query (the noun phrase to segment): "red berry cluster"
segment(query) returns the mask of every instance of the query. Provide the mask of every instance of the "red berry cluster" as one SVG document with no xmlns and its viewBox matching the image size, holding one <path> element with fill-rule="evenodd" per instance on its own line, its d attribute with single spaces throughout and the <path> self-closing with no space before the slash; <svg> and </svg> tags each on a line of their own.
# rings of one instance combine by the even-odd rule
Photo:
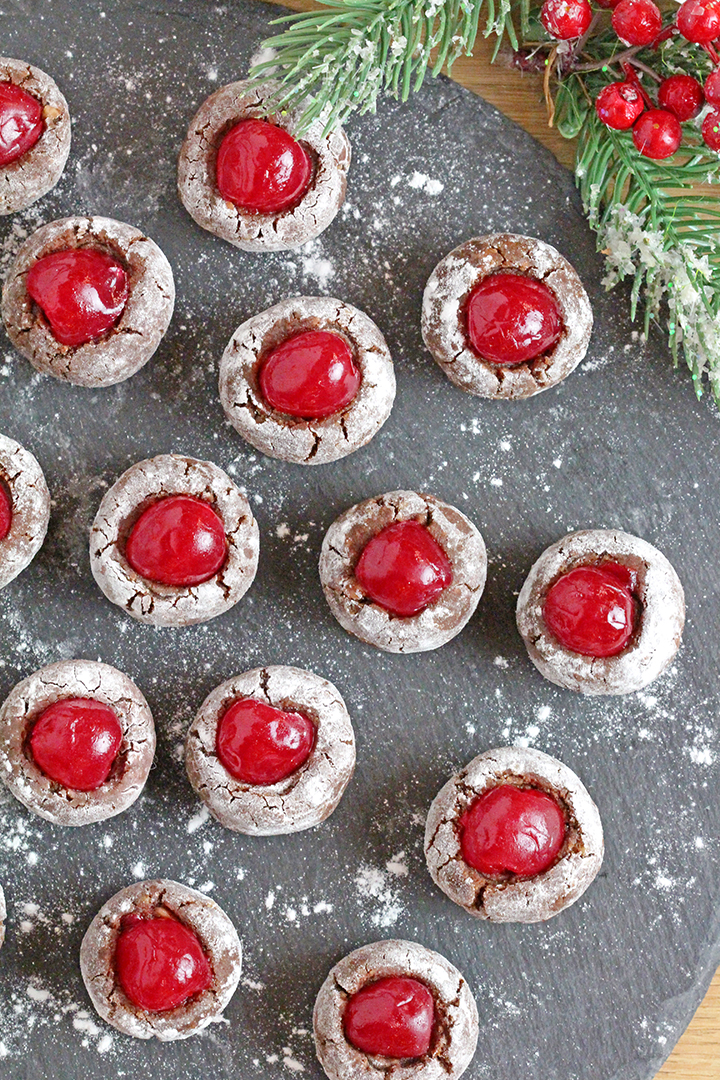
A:
<svg viewBox="0 0 720 1080">
<path fill-rule="evenodd" d="M 624 80 L 612 83 L 602 89 L 595 102 L 598 117 L 609 127 L 619 131 L 632 128 L 634 145 L 641 154 L 658 160 L 670 157 L 679 149 L 682 139 L 681 123 L 696 117 L 706 101 L 712 107 L 702 122 L 702 137 L 709 148 L 720 152 L 720 57 L 716 48 L 720 34 L 720 0 L 684 0 L 673 23 L 663 28 L 661 11 L 652 0 L 594 0 L 600 8 L 612 9 L 612 26 L 620 41 L 629 47 L 657 47 L 664 40 L 677 33 L 688 41 L 700 45 L 710 56 L 716 66 L 703 85 L 690 75 L 674 74 L 659 83 L 656 105 L 642 85 L 631 62 L 623 63 Z M 580 38 L 590 29 L 593 13 L 589 0 L 545 0 L 540 13 L 541 22 L 551 36 L 562 41 Z"/>
</svg>

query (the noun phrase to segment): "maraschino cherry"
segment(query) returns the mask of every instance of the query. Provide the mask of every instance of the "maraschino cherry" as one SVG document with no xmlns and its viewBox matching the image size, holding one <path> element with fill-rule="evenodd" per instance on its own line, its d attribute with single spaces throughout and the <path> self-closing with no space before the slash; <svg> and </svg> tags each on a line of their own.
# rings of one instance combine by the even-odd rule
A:
<svg viewBox="0 0 720 1080">
<path fill-rule="evenodd" d="M 37 260 L 27 274 L 26 287 L 29 295 L 42 310 L 48 320 L 53 335 L 60 344 L 75 347 L 96 339 L 117 323 L 125 307 L 129 293 L 127 272 L 119 261 L 103 251 L 92 248 L 80 248 L 55 252 Z"/>
<path fill-rule="evenodd" d="M 555 799 L 537 788 L 520 788 L 511 784 L 504 784 L 491 789 L 475 799 L 461 820 L 461 850 L 464 861 L 487 877 L 497 877 L 510 874 L 526 877 L 534 876 L 548 869 L 556 858 L 564 842 L 566 827 L 563 811 Z"/>
<path fill-rule="evenodd" d="M 11 528 L 13 512 L 11 495 L 4 482 L 0 478 L 0 540 L 3 540 L 8 534 Z"/>
<path fill-rule="evenodd" d="M 562 575 L 548 590 L 543 609 L 543 618 L 550 632 L 568 649 L 579 654 L 594 657 L 609 657 L 617 655 L 626 648 L 635 631 L 639 616 L 639 604 L 633 593 L 634 583 L 631 571 L 618 564 L 607 563 L 596 566 L 579 566 Z"/>
<path fill-rule="evenodd" d="M 0 167 L 5 167 L 20 158 L 37 143 L 44 130 L 43 110 L 41 102 L 16 84 L 9 82 L 0 82 Z"/>
<path fill-rule="evenodd" d="M 245 783 L 256 785 L 267 785 L 277 783 L 292 774 L 304 764 L 313 750 L 316 734 L 315 727 L 309 718 L 297 712 L 285 711 L 250 698 L 233 703 L 221 718 L 216 735 L 216 752 L 222 764 L 232 776 Z"/>
<path fill-rule="evenodd" d="M 186 925 L 171 917 L 149 917 L 127 916 L 123 921 L 115 952 L 115 970 L 122 989 L 131 1002 L 139 1008 L 149 1012 L 162 1012 L 176 1008 L 211 985 L 213 977 L 212 969 L 196 934 Z"/>
<path fill-rule="evenodd" d="M 596 112 L 600 120 L 613 130 L 625 130 L 630 129 L 645 108 L 645 103 L 641 93 L 633 83 L 628 81 L 611 83 L 604 87 L 599 93 L 595 103 Z"/>
<path fill-rule="evenodd" d="M 682 129 L 678 118 L 672 113 L 664 109 L 649 109 L 640 116 L 633 128 L 633 141 L 636 148 L 643 155 L 655 160 L 661 160 L 672 156 L 679 148 L 682 138 Z"/>
<path fill-rule="evenodd" d="M 340 334 L 329 331 L 305 331 L 288 338 L 273 350 L 263 362 L 259 375 L 261 393 L 266 402 L 279 411 L 290 415 L 309 419 L 324 418 L 340 411 L 354 399 L 360 386 L 361 376 L 348 344 Z"/>
<path fill-rule="evenodd" d="M 484 278 L 473 290 L 468 299 L 466 309 L 469 338 L 476 352 L 485 360 L 499 365 L 513 365 L 532 360 L 554 348 L 562 333 L 562 319 L 555 295 L 544 283 L 534 278 L 512 273 L 496 273 Z"/>
<path fill-rule="evenodd" d="M 223 138 L 217 154 L 216 175 L 218 188 L 222 197 L 246 210 L 275 214 L 285 211 L 296 205 L 309 188 L 312 176 L 312 161 L 306 149 L 285 130 L 262 119 L 246 119 L 234 126 Z"/>
<path fill-rule="evenodd" d="M 703 89 L 698 81 L 691 76 L 677 73 L 670 76 L 661 83 L 658 89 L 658 100 L 660 105 L 671 112 L 682 122 L 692 119 L 697 116 L 702 107 L 704 98 Z"/>
<path fill-rule="evenodd" d="M 364 548 L 355 568 L 355 577 L 367 595 L 391 614 L 401 617 L 415 616 L 436 600 L 452 582 L 453 576 L 451 564 L 445 552 L 425 526 L 414 520 L 407 520 L 389 525 L 376 534 Z"/>
<path fill-rule="evenodd" d="M 174 495 L 160 499 L 145 510 L 134 525 L 126 543 L 125 556 L 132 569 L 150 581 L 171 586 L 190 587 L 210 579 L 222 568 L 227 556 L 227 540 L 223 523 L 213 507 L 200 499 L 185 495 Z"/>
<path fill-rule="evenodd" d="M 66 788 L 81 791 L 94 791 L 103 785 L 110 774 L 122 742 L 122 729 L 116 714 L 109 706 L 96 700 L 84 698 L 68 698 L 54 703 L 42 712 L 31 730 L 29 744 L 33 759 L 42 772 L 50 779 Z"/>
<path fill-rule="evenodd" d="M 435 1019 L 434 999 L 428 987 L 419 980 L 411 977 L 388 976 L 367 984 L 348 999 L 343 1016 L 344 1032 L 349 1042 L 363 1053 L 399 1059 L 415 1059 L 425 1056 L 430 1047 Z"/>
</svg>

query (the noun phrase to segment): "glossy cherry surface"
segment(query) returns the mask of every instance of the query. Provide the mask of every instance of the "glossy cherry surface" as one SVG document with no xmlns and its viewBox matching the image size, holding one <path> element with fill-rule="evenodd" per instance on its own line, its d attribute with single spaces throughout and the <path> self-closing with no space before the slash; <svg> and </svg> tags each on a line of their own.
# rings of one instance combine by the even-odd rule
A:
<svg viewBox="0 0 720 1080">
<path fill-rule="evenodd" d="M 18 159 L 36 144 L 44 130 L 43 109 L 40 101 L 16 84 L 7 82 L 0 82 L 0 167 L 5 167 Z"/>
<path fill-rule="evenodd" d="M 361 376 L 349 346 L 341 335 L 330 331 L 306 331 L 290 337 L 270 353 L 259 370 L 259 382 L 262 395 L 266 402 L 279 411 L 293 416 L 311 419 L 327 417 L 341 410 L 353 400 L 360 386 Z"/>
<path fill-rule="evenodd" d="M 388 976 L 367 984 L 348 999 L 343 1016 L 344 1032 L 349 1042 L 363 1053 L 401 1059 L 411 1059 L 423 1057 L 429 1051 L 435 1019 L 435 1009 L 433 995 L 425 984 L 412 977 Z"/>
<path fill-rule="evenodd" d="M 592 19 L 592 10 L 589 0 L 545 0 L 540 13 L 541 22 L 548 33 L 555 38 L 561 40 L 573 39 L 581 36 L 588 28 Z"/>
<path fill-rule="evenodd" d="M 716 107 L 720 104 L 720 69 L 715 68 L 707 77 L 703 87 L 705 99 L 711 104 Z"/>
<path fill-rule="evenodd" d="M 682 129 L 678 118 L 672 113 L 663 109 L 650 109 L 642 114 L 633 127 L 633 141 L 637 150 L 645 156 L 657 160 L 662 160 L 673 155 L 679 147 L 682 139 Z"/>
<path fill-rule="evenodd" d="M 708 44 L 720 37 L 720 4 L 705 0 L 685 0 L 677 12 L 677 24 L 680 34 L 691 42 L 699 44 Z"/>
<path fill-rule="evenodd" d="M 636 86 L 628 81 L 610 83 L 599 92 L 595 104 L 596 111 L 599 119 L 609 127 L 616 130 L 625 130 L 630 129 L 645 108 L 645 101 Z"/>
<path fill-rule="evenodd" d="M 176 1008 L 211 985 L 213 976 L 211 967 L 197 936 L 189 927 L 173 918 L 165 917 L 141 918 L 130 916 L 124 920 L 117 942 L 115 956 L 115 967 L 118 980 L 125 994 L 137 1007 L 149 1012 L 161 1012 Z"/>
<path fill-rule="evenodd" d="M 691 76 L 679 73 L 670 76 L 659 85 L 658 92 L 658 100 L 660 105 L 674 114 L 679 120 L 684 122 L 697 116 L 702 107 L 704 99 L 703 89 L 699 82 Z"/>
<path fill-rule="evenodd" d="M 708 147 L 715 151 L 720 151 L 720 112 L 717 108 L 713 108 L 706 115 L 703 120 L 702 127 L 702 137 Z"/>
<path fill-rule="evenodd" d="M 544 283 L 534 278 L 512 273 L 497 273 L 484 278 L 469 295 L 466 309 L 469 337 L 474 348 L 481 357 L 495 364 L 510 365 L 529 361 L 553 349 L 562 334 L 562 319 L 555 295 Z"/>
<path fill-rule="evenodd" d="M 312 178 L 312 161 L 306 149 L 285 130 L 262 119 L 246 119 L 234 126 L 223 139 L 217 154 L 216 173 L 218 188 L 222 197 L 247 210 L 271 214 L 280 213 L 293 207 L 303 196 L 308 189 Z"/>
<path fill-rule="evenodd" d="M 143 512 L 133 527 L 126 544 L 125 556 L 132 569 L 148 580 L 169 586 L 188 587 L 202 583 L 217 574 L 227 558 L 227 543 L 224 525 L 216 511 L 206 502 L 191 496 L 175 495 L 158 500 Z"/>
<path fill-rule="evenodd" d="M 96 700 L 84 698 L 68 698 L 54 703 L 42 712 L 31 730 L 29 744 L 33 759 L 42 772 L 52 780 L 66 788 L 81 791 L 94 791 L 103 785 L 109 776 L 122 742 L 122 729 L 116 714 L 109 706 Z"/>
<path fill-rule="evenodd" d="M 662 29 L 662 15 L 656 4 L 651 0 L 621 0 L 613 11 L 612 20 L 612 26 L 619 38 L 626 44 L 632 46 L 643 46 L 650 45 L 660 33 Z"/>
<path fill-rule="evenodd" d="M 120 262 L 103 251 L 91 248 L 80 248 L 55 252 L 37 260 L 28 273 L 25 285 L 29 294 L 48 319 L 53 336 L 63 345 L 75 347 L 96 339 L 111 328 L 119 319 L 125 307 L 129 293 L 127 273 Z"/>
<path fill-rule="evenodd" d="M 619 654 L 628 644 L 636 628 L 639 617 L 639 604 L 633 593 L 634 583 L 631 570 L 618 564 L 607 563 L 597 566 L 580 566 L 562 575 L 549 589 L 543 606 L 543 618 L 550 632 L 568 649 L 579 654 L 596 657 L 610 657 Z"/>
<path fill-rule="evenodd" d="M 554 862 L 564 842 L 566 827 L 564 814 L 556 800 L 546 793 L 536 788 L 519 788 L 507 783 L 491 789 L 475 799 L 461 821 L 461 847 L 463 860 L 484 875 L 495 878 L 509 873 L 520 876 L 530 877 L 543 872 Z"/>
<path fill-rule="evenodd" d="M 11 528 L 13 512 L 12 503 L 12 498 L 9 490 L 0 477 L 0 540 L 4 539 L 8 534 Z"/>
<path fill-rule="evenodd" d="M 311 719 L 299 713 L 284 711 L 257 700 L 247 698 L 234 703 L 224 714 L 218 726 L 216 741 L 216 752 L 223 766 L 236 778 L 243 782 L 256 785 L 269 785 L 281 781 L 301 767 L 311 754 L 315 743 L 316 731 Z"/>
<path fill-rule="evenodd" d="M 451 584 L 453 579 L 452 567 L 445 552 L 425 526 L 414 520 L 393 523 L 383 529 L 370 540 L 363 550 L 355 568 L 355 576 L 366 594 L 375 602 L 392 614 L 401 617 L 409 617 L 417 614 L 438 599 L 443 590 Z"/>
</svg>

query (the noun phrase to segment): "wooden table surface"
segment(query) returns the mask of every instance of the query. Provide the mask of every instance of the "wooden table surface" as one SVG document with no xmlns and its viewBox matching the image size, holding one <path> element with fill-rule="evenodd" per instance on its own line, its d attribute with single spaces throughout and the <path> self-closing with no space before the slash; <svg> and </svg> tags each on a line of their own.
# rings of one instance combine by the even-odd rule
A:
<svg viewBox="0 0 720 1080">
<path fill-rule="evenodd" d="M 518 123 L 552 151 L 563 164 L 571 168 L 574 158 L 574 144 L 565 140 L 553 129 L 548 128 L 540 76 L 521 75 L 512 69 L 490 65 L 491 43 L 479 36 L 472 57 L 462 58 L 453 66 L 452 77 L 462 84 L 480 95 Z M 720 969 L 685 1033 L 658 1074 L 655 1080 L 720 1080 Z M 322 6 L 312 0 L 271 0 L 296 10 L 312 10 Z"/>
</svg>

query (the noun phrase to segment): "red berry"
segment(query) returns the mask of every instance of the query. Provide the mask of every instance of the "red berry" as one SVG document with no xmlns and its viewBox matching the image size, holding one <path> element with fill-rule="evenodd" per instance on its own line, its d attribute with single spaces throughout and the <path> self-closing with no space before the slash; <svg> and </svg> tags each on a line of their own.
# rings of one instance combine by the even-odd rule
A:
<svg viewBox="0 0 720 1080">
<path fill-rule="evenodd" d="M 704 85 L 704 94 L 707 102 L 713 105 L 720 105 L 720 69 L 714 69 L 708 76 Z"/>
<path fill-rule="evenodd" d="M 633 46 L 645 46 L 651 44 L 662 30 L 662 18 L 660 10 L 652 0 L 620 0 L 619 4 L 615 7 L 612 18 L 612 26 L 618 36 L 625 44 Z"/>
<path fill-rule="evenodd" d="M 222 197 L 247 210 L 276 214 L 291 208 L 301 199 L 310 186 L 312 175 L 312 160 L 305 148 L 283 129 L 262 119 L 248 119 L 240 122 L 227 133 L 218 150 L 216 170 L 218 187 Z"/>
<path fill-rule="evenodd" d="M 691 42 L 699 44 L 708 44 L 720 36 L 720 5 L 709 0 L 686 0 L 679 9 L 677 15 L 677 24 L 680 34 Z"/>
<path fill-rule="evenodd" d="M 548 33 L 556 39 L 564 40 L 580 37 L 588 28 L 592 19 L 592 11 L 589 0 L 545 0 L 540 13 L 541 22 Z"/>
<path fill-rule="evenodd" d="M 315 743 L 316 732 L 312 721 L 301 713 L 284 711 L 253 699 L 243 699 L 230 706 L 219 722 L 216 739 L 216 752 L 222 764 L 228 772 L 242 782 L 255 785 L 267 785 L 279 782 L 298 770 L 310 756 Z"/>
<path fill-rule="evenodd" d="M 327 331 L 306 331 L 290 337 L 271 352 L 260 369 L 259 378 L 261 392 L 266 402 L 279 411 L 294 416 L 314 419 L 326 417 L 340 411 L 354 399 L 360 386 L 361 376 L 347 342 L 340 334 Z"/>
<path fill-rule="evenodd" d="M 0 477 L 0 540 L 3 540 L 9 533 L 12 522 L 12 498 L 9 490 L 2 479 Z"/>
<path fill-rule="evenodd" d="M 634 633 L 639 618 L 639 605 L 632 591 L 633 583 L 622 578 L 609 564 L 597 566 L 580 566 L 562 575 L 549 589 L 544 603 L 543 618 L 549 630 L 567 649 L 585 656 L 608 657 L 617 655 L 625 649 Z"/>
<path fill-rule="evenodd" d="M 552 350 L 560 338 L 563 326 L 560 312 L 555 295 L 544 283 L 534 278 L 512 273 L 497 273 L 484 278 L 471 293 L 467 302 L 466 310 L 469 338 L 476 352 L 484 359 L 495 364 L 517 364 L 532 360 Z"/>
<path fill-rule="evenodd" d="M 555 799 L 537 788 L 520 788 L 510 784 L 504 784 L 491 789 L 475 799 L 461 820 L 461 848 L 464 861 L 484 875 L 495 877 L 510 873 L 526 877 L 537 875 L 550 867 L 556 858 L 564 842 L 566 827 L 563 811 Z"/>
<path fill-rule="evenodd" d="M 28 93 L 19 86 L 10 82 L 0 82 L 0 167 L 5 167 L 18 159 L 35 145 L 42 134 L 45 127 L 42 112 L 42 106 L 39 100 Z"/>
<path fill-rule="evenodd" d="M 115 956 L 115 970 L 122 990 L 135 1006 L 149 1012 L 161 1012 L 176 1008 L 211 985 L 213 977 L 212 970 L 197 935 L 187 926 L 173 918 L 163 917 L 141 919 L 129 917 L 126 921 L 117 940 Z"/>
<path fill-rule="evenodd" d="M 673 155 L 679 147 L 682 139 L 682 131 L 680 123 L 676 116 L 664 109 L 650 109 L 641 115 L 633 127 L 633 141 L 637 150 L 645 156 L 658 160 L 667 158 Z"/>
<path fill-rule="evenodd" d="M 679 120 L 684 122 L 697 116 L 702 107 L 704 97 L 702 88 L 699 82 L 691 76 L 683 74 L 674 74 L 661 83 L 658 90 L 658 98 L 660 106 L 672 112 Z"/>
<path fill-rule="evenodd" d="M 603 9 L 614 9 L 618 4 L 621 0 L 596 0 L 597 6 Z"/>
<path fill-rule="evenodd" d="M 425 984 L 412 977 L 388 976 L 367 984 L 349 998 L 345 1007 L 343 1021 L 345 1036 L 351 1044 L 364 1053 L 399 1059 L 416 1059 L 424 1056 L 429 1051 L 435 1019 L 435 1009 L 433 995 Z"/>
<path fill-rule="evenodd" d="M 717 109 L 713 109 L 704 117 L 702 125 L 702 137 L 708 147 L 715 151 L 720 151 L 720 111 Z"/>
<path fill-rule="evenodd" d="M 425 526 L 414 520 L 408 520 L 387 526 L 374 536 L 363 549 L 355 569 L 355 577 L 367 595 L 391 614 L 401 617 L 414 616 L 436 601 L 445 588 L 452 584 L 453 576 L 451 564 L 446 554 Z"/>
<path fill-rule="evenodd" d="M 96 700 L 83 698 L 68 698 L 54 703 L 42 712 L 32 728 L 29 741 L 32 756 L 41 771 L 52 780 L 66 788 L 81 791 L 95 791 L 104 784 L 111 771 L 122 741 L 122 729 L 115 712 L 108 706 Z"/>
<path fill-rule="evenodd" d="M 75 347 L 96 339 L 112 327 L 120 318 L 128 298 L 128 281 L 125 269 L 116 259 L 98 249 L 84 248 L 56 252 L 39 259 L 31 268 L 26 278 L 26 287 L 30 296 L 41 308 L 49 323 L 53 336 L 63 345 Z"/>
<path fill-rule="evenodd" d="M 641 93 L 633 83 L 624 81 L 613 83 L 603 88 L 598 95 L 595 104 L 597 114 L 601 121 L 611 128 L 617 130 L 625 130 L 631 128 L 638 117 L 644 110 L 645 104 Z"/>
<path fill-rule="evenodd" d="M 214 576 L 224 564 L 227 554 L 227 543 L 224 525 L 217 513 L 208 503 L 190 496 L 176 495 L 160 499 L 142 513 L 133 527 L 126 544 L 125 556 L 132 569 L 148 580 L 166 585 L 186 587 L 197 585 Z"/>
</svg>

